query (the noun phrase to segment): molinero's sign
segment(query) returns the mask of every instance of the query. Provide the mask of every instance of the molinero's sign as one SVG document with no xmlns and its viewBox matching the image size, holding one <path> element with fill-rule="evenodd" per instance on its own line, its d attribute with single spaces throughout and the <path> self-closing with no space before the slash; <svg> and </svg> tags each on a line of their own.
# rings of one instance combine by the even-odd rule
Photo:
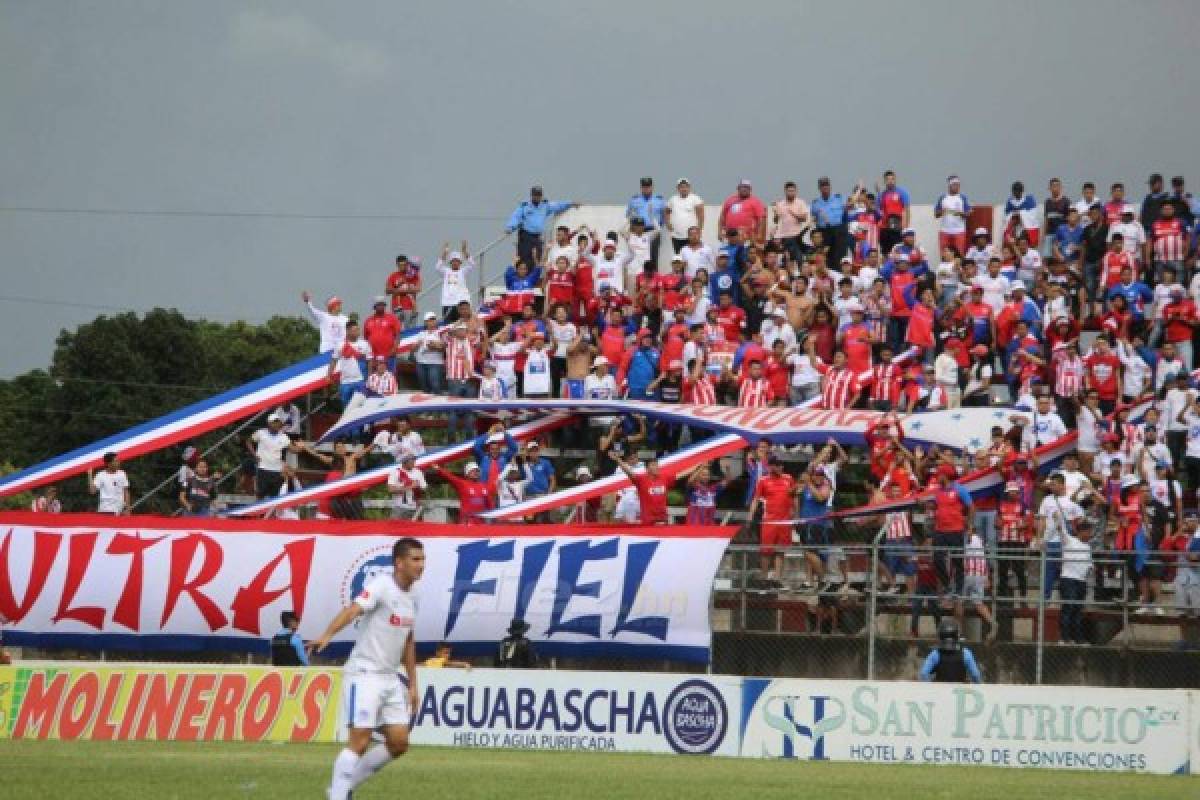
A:
<svg viewBox="0 0 1200 800">
<path fill-rule="evenodd" d="M 137 667 L 63 666 L 0 666 L 0 739 L 247 741 L 330 741 L 334 739 L 341 672 L 297 669 L 196 667 L 178 668 L 143 666 Z"/>
</svg>

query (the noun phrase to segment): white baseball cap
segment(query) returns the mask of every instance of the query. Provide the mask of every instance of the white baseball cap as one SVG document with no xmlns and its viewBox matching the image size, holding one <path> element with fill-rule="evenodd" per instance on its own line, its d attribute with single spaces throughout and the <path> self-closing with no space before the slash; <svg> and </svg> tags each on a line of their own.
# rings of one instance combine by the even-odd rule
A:
<svg viewBox="0 0 1200 800">
<path fill-rule="evenodd" d="M 426 312 L 424 316 L 425 321 L 433 320 L 437 320 L 437 314 L 433 312 Z"/>
<path fill-rule="evenodd" d="M 593 368 L 599 366 L 604 365 L 608 365 L 610 362 L 605 356 L 601 355 L 594 359 L 592 364 Z"/>
<path fill-rule="evenodd" d="M 472 471 L 479 471 L 480 469 L 479 465 L 473 461 L 466 464 L 464 470 L 464 474 L 468 473 Z"/>
</svg>

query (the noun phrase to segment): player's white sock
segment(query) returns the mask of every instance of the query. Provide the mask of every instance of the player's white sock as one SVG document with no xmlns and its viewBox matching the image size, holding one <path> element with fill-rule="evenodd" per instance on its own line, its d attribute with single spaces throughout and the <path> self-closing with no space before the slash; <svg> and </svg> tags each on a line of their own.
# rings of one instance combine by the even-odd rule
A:
<svg viewBox="0 0 1200 800">
<path fill-rule="evenodd" d="M 350 785 L 352 789 L 356 788 L 380 770 L 393 759 L 385 744 L 377 743 L 366 751 L 355 766 L 352 775 Z"/>
<path fill-rule="evenodd" d="M 361 757 L 346 747 L 337 756 L 334 763 L 330 788 L 330 800 L 348 800 L 349 794 L 353 787 L 352 778 L 355 768 Z"/>
</svg>

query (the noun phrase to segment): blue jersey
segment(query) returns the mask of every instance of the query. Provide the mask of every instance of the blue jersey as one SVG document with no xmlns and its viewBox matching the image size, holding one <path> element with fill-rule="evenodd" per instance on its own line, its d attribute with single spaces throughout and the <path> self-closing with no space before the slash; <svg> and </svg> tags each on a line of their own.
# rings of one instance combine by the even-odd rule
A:
<svg viewBox="0 0 1200 800">
<path fill-rule="evenodd" d="M 934 670 L 940 662 L 940 651 L 934 649 L 927 657 L 920 670 L 919 677 L 921 681 L 928 682 L 932 680 Z M 972 682 L 977 684 L 982 682 L 982 676 L 972 652 L 969 648 L 963 648 L 962 652 L 964 665 Z"/>
</svg>

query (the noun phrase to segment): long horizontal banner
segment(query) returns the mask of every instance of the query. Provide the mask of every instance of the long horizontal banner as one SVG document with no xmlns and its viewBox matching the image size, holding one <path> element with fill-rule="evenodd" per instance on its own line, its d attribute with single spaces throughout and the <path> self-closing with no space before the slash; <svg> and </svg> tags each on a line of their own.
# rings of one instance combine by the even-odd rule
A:
<svg viewBox="0 0 1200 800">
<path fill-rule="evenodd" d="M 128 460 L 187 440 L 313 391 L 327 384 L 330 354 L 322 353 L 248 383 L 65 454 L 0 478 L 0 497 L 35 488 L 80 474 L 101 464 L 104 453 L 113 452 Z M 406 332 L 397 342 L 397 352 L 403 355 L 416 347 L 421 331 L 416 329 Z M 491 319 L 495 312 L 484 312 L 483 318 Z"/>
<path fill-rule="evenodd" d="M 238 517 L 260 516 L 270 512 L 316 502 L 323 499 L 360 491 L 384 483 L 395 468 L 395 463 L 357 473 L 349 477 L 314 485 L 301 490 L 233 509 L 227 512 L 225 516 Z M 428 452 L 415 460 L 415 466 L 422 469 L 443 465 L 472 456 L 474 441 L 468 441 Z M 554 415 L 518 425 L 508 429 L 508 433 L 517 441 L 525 441 L 565 426 L 571 422 L 571 417 Z"/>
<path fill-rule="evenodd" d="M 378 522 L 321 522 L 111 517 L 102 515 L 43 515 L 23 512 L 0 514 L 0 618 L 7 619 L 5 640 L 17 645 L 148 650 L 229 649 L 264 652 L 283 610 L 296 610 L 304 639 L 315 639 L 338 610 L 353 600 L 369 577 L 391 571 L 391 546 L 399 536 L 416 536 L 426 545 L 427 568 L 416 589 L 421 610 L 416 627 L 418 645 L 452 642 L 464 653 L 492 653 L 515 616 L 531 624 L 530 636 L 546 655 L 661 658 L 707 663 L 710 651 L 709 598 L 715 571 L 735 528 L 493 525 L 483 526 Z M 334 642 L 331 653 L 348 652 L 355 635 L 349 628 Z"/>
<path fill-rule="evenodd" d="M 716 405 L 679 404 L 632 400 L 508 400 L 494 401 L 456 398 L 418 393 L 405 393 L 382 398 L 365 398 L 353 405 L 324 436 L 325 441 L 337 439 L 362 426 L 392 418 L 423 413 L 452 412 L 540 411 L 590 415 L 638 414 L 674 423 L 739 435 L 752 444 L 763 438 L 775 444 L 821 444 L 832 438 L 844 444 L 861 444 L 865 433 L 886 415 L 875 411 L 777 407 L 745 408 Z M 919 413 L 904 418 L 905 442 L 910 446 L 941 446 L 967 451 L 987 444 L 989 428 L 1017 416 L 1030 420 L 1030 413 L 1006 408 L 963 408 Z"/>
<path fill-rule="evenodd" d="M 551 670 L 439 669 L 420 667 L 411 741 L 416 746 L 447 746 L 473 750 L 504 749 L 609 752 L 647 752 L 866 763 L 917 764 L 1181 774 L 1200 770 L 1200 692 L 1071 686 L 1021 686 L 753 678 L 652 673 Z M 328 742 L 345 739 L 341 670 L 243 667 L 71 664 L 50 663 L 0 667 L 0 739 L 45 739 Z"/>
</svg>

